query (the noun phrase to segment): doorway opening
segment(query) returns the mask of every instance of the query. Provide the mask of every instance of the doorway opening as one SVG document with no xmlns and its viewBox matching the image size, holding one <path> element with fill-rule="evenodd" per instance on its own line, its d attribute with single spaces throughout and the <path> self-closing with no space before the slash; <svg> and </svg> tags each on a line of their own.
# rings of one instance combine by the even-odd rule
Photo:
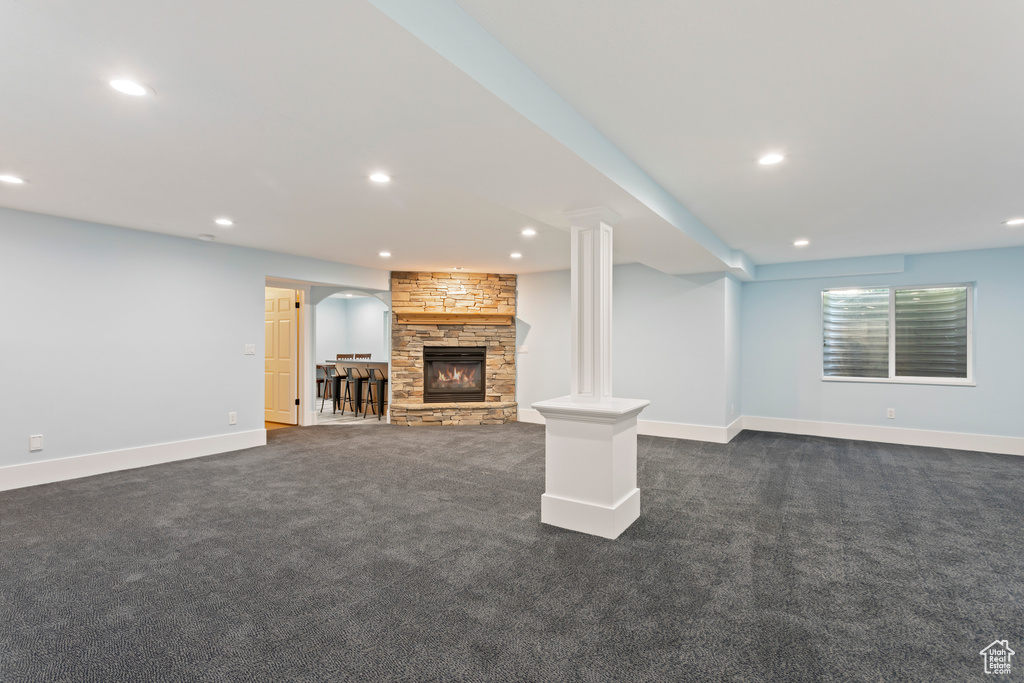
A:
<svg viewBox="0 0 1024 683">
<path fill-rule="evenodd" d="M 384 423 L 390 408 L 390 382 L 376 383 L 379 378 L 390 379 L 390 306 L 386 293 L 372 293 L 364 290 L 340 288 L 321 299 L 315 307 L 315 329 L 313 333 L 317 368 L 317 403 L 315 410 L 317 424 L 329 425 Z M 353 384 L 344 380 L 350 368 L 355 370 L 360 379 Z M 374 400 L 369 402 L 362 400 L 372 393 Z M 345 402 L 346 390 L 349 400 Z"/>
</svg>

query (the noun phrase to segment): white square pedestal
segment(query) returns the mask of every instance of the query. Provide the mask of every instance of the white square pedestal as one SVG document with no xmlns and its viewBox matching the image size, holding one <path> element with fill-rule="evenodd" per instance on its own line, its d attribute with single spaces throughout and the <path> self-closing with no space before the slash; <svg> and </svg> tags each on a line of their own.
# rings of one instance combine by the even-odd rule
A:
<svg viewBox="0 0 1024 683">
<path fill-rule="evenodd" d="M 636 485 L 636 459 L 637 415 L 649 404 L 648 400 L 611 398 L 601 402 L 573 401 L 570 396 L 533 403 L 533 407 L 544 416 L 546 424 L 546 484 L 541 505 L 541 521 L 547 524 L 612 539 L 616 538 L 638 518 L 640 513 L 640 492 Z"/>
</svg>

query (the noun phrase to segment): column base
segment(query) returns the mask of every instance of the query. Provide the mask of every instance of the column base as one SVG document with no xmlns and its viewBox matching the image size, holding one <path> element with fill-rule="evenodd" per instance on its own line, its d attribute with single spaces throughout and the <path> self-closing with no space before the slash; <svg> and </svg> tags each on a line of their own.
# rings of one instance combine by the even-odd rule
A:
<svg viewBox="0 0 1024 683">
<path fill-rule="evenodd" d="M 636 484 L 636 416 L 650 403 L 646 400 L 610 398 L 600 402 L 582 401 L 565 397 L 534 403 L 533 407 L 545 417 L 545 492 L 542 498 L 541 522 L 610 539 L 616 538 L 640 516 L 640 492 Z"/>
<path fill-rule="evenodd" d="M 614 540 L 640 516 L 640 489 L 635 489 L 623 499 L 611 507 L 563 498 L 546 493 L 542 495 L 541 521 L 546 524 Z"/>
</svg>

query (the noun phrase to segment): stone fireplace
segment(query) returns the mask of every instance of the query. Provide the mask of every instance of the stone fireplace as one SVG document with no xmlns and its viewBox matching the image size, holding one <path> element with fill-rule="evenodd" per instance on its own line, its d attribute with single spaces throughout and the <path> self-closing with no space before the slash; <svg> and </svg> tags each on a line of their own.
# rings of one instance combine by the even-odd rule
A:
<svg viewBox="0 0 1024 683">
<path fill-rule="evenodd" d="M 391 278 L 392 317 L 391 384 L 390 416 L 392 424 L 417 425 L 499 424 L 517 420 L 517 406 L 515 399 L 515 314 L 516 276 L 502 274 L 393 272 Z"/>
</svg>

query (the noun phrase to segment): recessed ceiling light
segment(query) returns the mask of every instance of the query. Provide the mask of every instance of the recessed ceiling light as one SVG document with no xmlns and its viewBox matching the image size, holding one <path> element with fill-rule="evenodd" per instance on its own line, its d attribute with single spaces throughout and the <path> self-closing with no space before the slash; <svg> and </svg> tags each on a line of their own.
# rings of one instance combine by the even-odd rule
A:
<svg viewBox="0 0 1024 683">
<path fill-rule="evenodd" d="M 382 251 L 378 253 L 380 257 L 384 257 L 386 258 L 391 256 L 391 253 L 387 251 Z"/>
<path fill-rule="evenodd" d="M 199 234 L 198 238 L 203 241 L 209 241 L 211 242 L 215 240 L 215 236 L 211 234 Z"/>
<path fill-rule="evenodd" d="M 464 270 L 464 267 L 457 266 L 453 266 L 451 269 L 451 270 L 456 271 L 460 271 Z"/>
<path fill-rule="evenodd" d="M 1024 218 L 1016 218 L 1005 221 L 1004 224 L 1010 226 L 1024 225 Z"/>
<path fill-rule="evenodd" d="M 234 223 L 233 220 L 223 217 L 215 219 L 215 223 L 220 226 L 229 227 L 235 224 Z"/>
<path fill-rule="evenodd" d="M 375 172 L 369 176 L 370 180 L 377 183 L 385 183 L 390 182 L 391 178 L 388 174 L 381 172 Z"/>
<path fill-rule="evenodd" d="M 758 160 L 761 165 L 771 165 L 776 164 L 784 160 L 784 156 L 779 153 L 770 153 L 763 156 Z"/>
<path fill-rule="evenodd" d="M 530 227 L 523 229 L 521 234 L 525 236 L 533 236 L 536 234 L 536 230 L 533 228 L 528 228 Z"/>
<path fill-rule="evenodd" d="M 517 259 L 522 257 L 522 253 L 514 252 L 510 254 L 510 258 Z"/>
<path fill-rule="evenodd" d="M 146 95 L 149 91 L 145 86 L 128 79 L 114 79 L 109 82 L 110 86 L 124 94 L 138 97 Z"/>
<path fill-rule="evenodd" d="M 23 184 L 27 181 L 19 177 L 11 175 L 0 175 L 0 181 L 11 184 Z"/>
<path fill-rule="evenodd" d="M 805 239 L 800 239 L 793 242 L 794 246 L 801 247 L 808 246 L 809 244 L 809 240 Z"/>
<path fill-rule="evenodd" d="M 353 296 L 353 294 L 349 293 L 348 292 L 345 296 L 349 298 Z"/>
</svg>

